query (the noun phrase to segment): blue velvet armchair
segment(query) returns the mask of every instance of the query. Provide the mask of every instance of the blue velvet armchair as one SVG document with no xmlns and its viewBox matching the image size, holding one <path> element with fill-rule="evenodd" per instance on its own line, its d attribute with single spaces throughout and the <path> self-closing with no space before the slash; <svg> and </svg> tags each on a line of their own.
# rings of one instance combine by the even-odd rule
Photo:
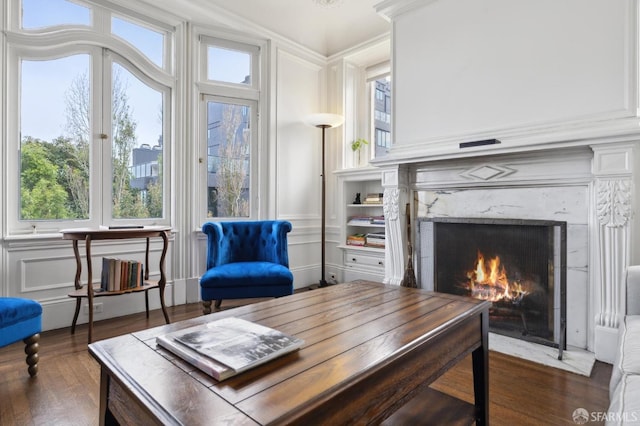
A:
<svg viewBox="0 0 640 426">
<path fill-rule="evenodd" d="M 293 275 L 289 269 L 287 239 L 287 233 L 291 231 L 292 225 L 289 221 L 268 220 L 264 221 L 211 222 L 203 224 L 202 230 L 207 236 L 207 253 L 206 264 L 207 270 L 200 279 L 201 296 L 204 314 L 211 313 L 211 303 L 215 299 L 215 307 L 219 308 L 223 299 L 270 297 L 279 297 L 293 294 Z"/>
</svg>

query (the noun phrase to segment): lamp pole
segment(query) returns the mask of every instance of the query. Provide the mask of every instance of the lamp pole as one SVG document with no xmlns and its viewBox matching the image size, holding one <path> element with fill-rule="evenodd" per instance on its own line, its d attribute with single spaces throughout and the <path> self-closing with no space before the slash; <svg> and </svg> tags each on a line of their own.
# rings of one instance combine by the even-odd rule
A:
<svg viewBox="0 0 640 426">
<path fill-rule="evenodd" d="M 322 129 L 322 161 L 321 178 L 322 184 L 321 195 L 322 199 L 321 210 L 322 208 L 321 217 L 321 278 L 319 284 L 320 287 L 326 287 L 328 285 L 325 279 L 325 235 L 326 213 L 326 190 L 325 167 L 325 135 L 326 129 L 331 127 L 330 125 L 326 124 L 316 126 Z"/>
<path fill-rule="evenodd" d="M 325 235 L 326 221 L 326 183 L 325 160 L 326 129 L 339 126 L 343 124 L 344 118 L 339 115 L 327 113 L 319 113 L 308 116 L 305 121 L 307 125 L 313 126 L 322 130 L 322 147 L 321 186 L 321 247 L 321 278 L 319 282 L 319 287 L 326 287 L 328 284 L 325 278 L 325 249 L 326 239 Z"/>
</svg>

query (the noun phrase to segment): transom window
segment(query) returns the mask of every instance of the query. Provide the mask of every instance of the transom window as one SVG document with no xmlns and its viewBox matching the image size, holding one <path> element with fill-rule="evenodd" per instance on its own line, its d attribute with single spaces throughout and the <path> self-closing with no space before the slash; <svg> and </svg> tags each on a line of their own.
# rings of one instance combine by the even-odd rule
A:
<svg viewBox="0 0 640 426">
<path fill-rule="evenodd" d="M 91 26 L 91 9 L 71 1 L 65 0 L 22 0 L 21 11 L 22 11 L 21 28 L 26 29 L 38 29 L 55 26 L 68 25 L 76 25 Z"/>
<path fill-rule="evenodd" d="M 112 33 L 139 50 L 154 63 L 160 67 L 164 66 L 164 50 L 165 38 L 163 33 L 151 29 L 135 23 L 124 18 L 114 16 L 111 21 Z"/>
<path fill-rule="evenodd" d="M 251 53 L 215 46 L 208 46 L 207 51 L 207 77 L 209 80 L 239 84 L 251 84 Z"/>
</svg>

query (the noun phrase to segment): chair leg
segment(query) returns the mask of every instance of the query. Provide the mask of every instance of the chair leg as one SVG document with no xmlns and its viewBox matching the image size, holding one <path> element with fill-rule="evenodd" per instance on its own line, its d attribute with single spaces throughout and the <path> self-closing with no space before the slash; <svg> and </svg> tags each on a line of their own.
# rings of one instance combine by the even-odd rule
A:
<svg viewBox="0 0 640 426">
<path fill-rule="evenodd" d="M 218 308 L 216 309 L 220 308 L 222 301 L 222 299 L 219 299 L 215 301 L 215 308 Z"/>
<path fill-rule="evenodd" d="M 25 354 L 27 354 L 26 361 L 28 368 L 28 372 L 31 377 L 36 376 L 38 372 L 38 368 L 39 354 L 38 356 L 40 335 L 41 334 L 37 333 L 23 340 L 26 345 L 25 350 Z"/>
<path fill-rule="evenodd" d="M 203 314 L 210 314 L 211 312 L 211 303 L 213 303 L 209 300 L 203 300 L 202 303 L 203 310 Z"/>
</svg>

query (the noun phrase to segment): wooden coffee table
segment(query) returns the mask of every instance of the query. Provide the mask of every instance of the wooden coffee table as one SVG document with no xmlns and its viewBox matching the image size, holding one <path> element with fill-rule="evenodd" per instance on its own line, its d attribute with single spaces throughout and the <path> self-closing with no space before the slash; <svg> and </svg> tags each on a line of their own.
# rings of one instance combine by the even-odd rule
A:
<svg viewBox="0 0 640 426">
<path fill-rule="evenodd" d="M 388 417 L 448 369 L 472 352 L 476 425 L 488 425 L 488 311 L 490 303 L 473 299 L 363 281 L 356 281 L 275 299 L 93 343 L 89 347 L 89 351 L 101 365 L 100 423 L 143 424 L 252 424 L 313 424 L 378 423 Z M 306 344 L 299 350 L 220 383 L 155 345 L 157 335 L 234 315 L 303 338 Z"/>
</svg>

